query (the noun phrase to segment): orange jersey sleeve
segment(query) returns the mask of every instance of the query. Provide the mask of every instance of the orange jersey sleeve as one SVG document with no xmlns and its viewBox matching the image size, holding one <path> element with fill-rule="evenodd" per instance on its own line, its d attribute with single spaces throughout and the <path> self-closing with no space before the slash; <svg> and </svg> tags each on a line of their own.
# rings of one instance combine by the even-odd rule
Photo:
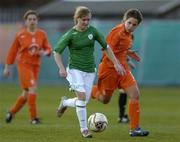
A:
<svg viewBox="0 0 180 142">
<path fill-rule="evenodd" d="M 9 48 L 8 54 L 6 60 L 6 64 L 10 65 L 13 64 L 16 58 L 18 50 L 19 44 L 17 36 L 16 35 L 15 39 L 12 44 L 10 50 Z"/>
<path fill-rule="evenodd" d="M 51 45 L 50 44 L 48 40 L 47 34 L 45 32 L 44 35 L 44 39 L 43 46 L 43 50 L 48 54 L 46 55 L 50 55 L 52 51 Z"/>
</svg>

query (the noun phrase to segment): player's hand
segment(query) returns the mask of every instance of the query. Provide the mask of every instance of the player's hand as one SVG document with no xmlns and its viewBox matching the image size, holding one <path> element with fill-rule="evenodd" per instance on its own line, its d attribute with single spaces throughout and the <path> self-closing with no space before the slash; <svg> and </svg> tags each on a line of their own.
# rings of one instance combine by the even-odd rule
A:
<svg viewBox="0 0 180 142">
<path fill-rule="evenodd" d="M 118 62 L 115 64 L 114 65 L 114 66 L 116 70 L 119 74 L 123 76 L 123 74 L 124 76 L 126 72 L 125 71 L 124 67 Z"/>
<path fill-rule="evenodd" d="M 127 62 L 131 69 L 135 69 L 136 67 L 135 65 L 131 60 L 130 58 Z"/>
<path fill-rule="evenodd" d="M 39 55 L 44 56 L 50 56 L 51 54 L 52 53 L 48 51 L 44 51 L 42 48 L 39 52 Z"/>
<path fill-rule="evenodd" d="M 10 73 L 9 67 L 5 67 L 3 71 L 3 75 L 6 77 L 7 77 L 11 74 Z"/>
<path fill-rule="evenodd" d="M 127 53 L 128 56 L 130 57 L 134 60 L 138 62 L 142 59 L 138 56 L 137 52 L 140 50 L 133 50 L 135 51 L 131 50 L 128 50 Z"/>
<path fill-rule="evenodd" d="M 67 77 L 67 73 L 65 69 L 61 68 L 63 69 L 59 69 L 59 75 L 62 77 Z"/>
</svg>

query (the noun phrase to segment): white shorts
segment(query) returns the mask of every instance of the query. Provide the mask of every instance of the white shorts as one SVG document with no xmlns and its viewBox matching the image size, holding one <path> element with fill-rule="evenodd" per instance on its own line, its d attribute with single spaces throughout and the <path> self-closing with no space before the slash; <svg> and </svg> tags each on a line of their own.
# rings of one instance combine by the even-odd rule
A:
<svg viewBox="0 0 180 142">
<path fill-rule="evenodd" d="M 95 72 L 93 73 L 89 73 L 85 72 L 75 69 L 71 69 L 67 68 L 67 75 L 66 79 L 67 79 L 70 85 L 70 87 L 71 89 L 76 91 L 85 93 L 86 97 L 86 102 L 88 102 L 90 97 L 92 87 L 94 82 L 95 76 Z"/>
</svg>

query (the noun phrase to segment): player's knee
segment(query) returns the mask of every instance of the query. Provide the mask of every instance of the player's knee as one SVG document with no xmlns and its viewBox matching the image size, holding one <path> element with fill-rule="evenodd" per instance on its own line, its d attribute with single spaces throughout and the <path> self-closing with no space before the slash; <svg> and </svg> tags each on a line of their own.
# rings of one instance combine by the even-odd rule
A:
<svg viewBox="0 0 180 142">
<path fill-rule="evenodd" d="M 22 92 L 21 96 L 23 96 L 26 101 L 28 98 L 28 91 L 24 89 Z"/>
<path fill-rule="evenodd" d="M 109 100 L 105 100 L 107 99 L 103 100 L 102 104 L 103 103 L 104 104 L 108 104 L 109 102 Z"/>
<path fill-rule="evenodd" d="M 102 95 L 100 96 L 99 97 L 99 101 L 100 101 L 104 104 L 108 104 L 110 101 L 110 97 L 106 95 Z"/>
<path fill-rule="evenodd" d="M 33 93 L 34 94 L 36 92 L 37 88 L 37 86 L 32 86 L 34 87 L 29 87 L 28 90 L 29 93 Z"/>
<path fill-rule="evenodd" d="M 103 92 L 103 93 L 100 97 L 102 103 L 104 104 L 108 104 L 110 102 L 112 95 L 113 91 L 111 90 L 106 90 L 104 91 Z"/>
<path fill-rule="evenodd" d="M 76 100 L 76 107 L 78 107 L 82 108 L 86 107 L 86 101 L 82 100 L 78 100 L 80 99 Z"/>
<path fill-rule="evenodd" d="M 131 100 L 137 100 L 135 101 L 139 100 L 139 94 L 135 93 L 134 94 L 130 94 L 129 96 Z"/>
<path fill-rule="evenodd" d="M 108 98 L 110 97 L 106 98 L 103 100 L 103 104 L 108 104 L 110 102 L 110 98 Z"/>
</svg>

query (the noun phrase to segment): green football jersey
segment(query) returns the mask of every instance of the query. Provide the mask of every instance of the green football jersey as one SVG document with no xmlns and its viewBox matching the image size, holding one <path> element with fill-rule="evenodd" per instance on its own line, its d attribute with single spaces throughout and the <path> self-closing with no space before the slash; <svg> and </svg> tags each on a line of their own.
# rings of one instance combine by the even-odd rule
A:
<svg viewBox="0 0 180 142">
<path fill-rule="evenodd" d="M 89 26 L 86 30 L 82 32 L 78 31 L 74 28 L 72 28 L 63 35 L 59 40 L 55 48 L 55 52 L 61 54 L 67 46 L 69 49 L 70 54 L 69 57 L 69 68 L 72 69 L 72 68 L 80 70 L 86 72 L 95 72 L 95 68 L 94 49 L 94 45 L 96 40 L 102 47 L 102 48 L 107 49 L 107 45 L 105 41 L 104 36 L 96 30 L 96 28 Z"/>
</svg>

